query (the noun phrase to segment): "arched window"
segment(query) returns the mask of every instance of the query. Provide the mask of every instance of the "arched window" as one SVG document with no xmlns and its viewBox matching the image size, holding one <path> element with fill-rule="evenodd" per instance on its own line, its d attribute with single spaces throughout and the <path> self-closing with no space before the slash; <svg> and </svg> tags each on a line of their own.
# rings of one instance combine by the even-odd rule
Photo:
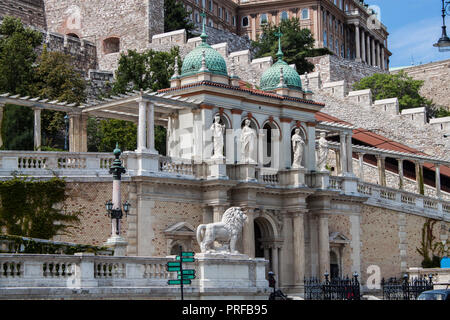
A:
<svg viewBox="0 0 450 320">
<path fill-rule="evenodd" d="M 302 9 L 301 16 L 303 20 L 308 19 L 309 19 L 309 11 L 306 7 L 305 9 Z"/>
<path fill-rule="evenodd" d="M 260 25 L 262 25 L 267 24 L 268 20 L 267 19 L 267 14 L 264 13 L 260 15 Z"/>
<path fill-rule="evenodd" d="M 281 14 L 281 20 L 287 20 L 288 18 L 288 13 L 285 11 L 284 10 Z"/>
<path fill-rule="evenodd" d="M 248 27 L 249 25 L 249 20 L 248 16 L 246 16 L 242 18 L 242 27 Z"/>
<path fill-rule="evenodd" d="M 116 53 L 118 53 L 120 50 L 120 38 L 116 37 L 112 37 L 108 38 L 103 41 L 103 50 L 105 54 Z"/>
<path fill-rule="evenodd" d="M 79 36 L 77 34 L 73 33 L 68 33 L 67 36 L 79 39 Z"/>
</svg>

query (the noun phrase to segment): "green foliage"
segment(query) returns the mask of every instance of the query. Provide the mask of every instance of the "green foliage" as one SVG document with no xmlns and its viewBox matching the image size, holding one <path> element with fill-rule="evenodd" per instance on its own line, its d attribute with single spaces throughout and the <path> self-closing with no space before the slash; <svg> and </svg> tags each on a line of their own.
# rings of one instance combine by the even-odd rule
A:
<svg viewBox="0 0 450 320">
<path fill-rule="evenodd" d="M 1 131 L 3 143 L 2 149 L 7 150 L 33 150 L 34 146 L 34 142 L 33 138 L 34 134 L 33 130 L 34 118 L 34 113 L 32 109 L 28 107 L 11 105 L 5 105 L 2 123 Z"/>
<path fill-rule="evenodd" d="M 24 27 L 19 19 L 9 17 L 5 17 L 0 27 L 0 91 L 15 94 L 27 95 L 34 78 L 33 75 L 33 65 L 37 56 L 35 50 L 42 42 L 42 36 L 40 32 Z"/>
<path fill-rule="evenodd" d="M 191 12 L 186 11 L 181 1 L 175 0 L 164 0 L 164 32 L 168 32 L 182 29 L 186 29 L 187 35 L 189 39 L 192 35 L 191 31 L 194 29 L 194 24 L 190 21 L 189 16 Z"/>
<path fill-rule="evenodd" d="M 357 82 L 353 85 L 353 89 L 356 90 L 371 89 L 374 100 L 393 98 L 398 97 L 400 110 L 410 108 L 426 107 L 428 108 L 432 106 L 432 101 L 428 100 L 420 95 L 419 91 L 423 84 L 423 80 L 414 80 L 402 71 L 397 74 L 375 74 L 369 77 L 366 77 Z"/>
<path fill-rule="evenodd" d="M 428 217 L 422 228 L 422 234 L 421 247 L 416 249 L 419 254 L 423 257 L 422 267 L 427 268 L 440 267 L 440 259 L 437 255 L 440 249 L 440 243 L 435 241 L 436 237 L 433 234 L 433 228 L 437 221 Z"/>
<path fill-rule="evenodd" d="M 89 245 L 76 244 L 56 243 L 45 241 L 40 241 L 40 239 L 25 238 L 20 236 L 4 235 L 0 235 L 0 240 L 4 240 L 3 243 L 7 242 L 7 247 L 6 251 L 0 251 L 2 253 L 13 253 L 36 254 L 63 254 L 72 255 L 78 252 L 92 252 L 96 254 L 103 254 L 105 253 L 110 254 L 114 253 L 108 248 Z"/>
<path fill-rule="evenodd" d="M 64 180 L 55 177 L 47 181 L 39 181 L 22 177 L 14 177 L 13 179 L 0 182 L 0 198 L 1 202 L 0 213 L 0 227 L 4 227 L 7 233 L 13 235 L 38 238 L 43 239 L 49 239 L 58 234 L 66 234 L 70 228 L 74 228 L 76 223 L 79 222 L 79 212 L 69 213 L 64 212 L 64 208 L 60 208 L 67 198 L 65 191 L 66 184 Z"/>
<path fill-rule="evenodd" d="M 137 146 L 137 126 L 132 122 L 113 119 L 108 120 L 101 120 L 99 124 L 99 135 L 101 138 L 100 142 L 98 145 L 98 152 L 112 152 L 115 148 L 117 142 L 122 150 L 123 151 L 132 151 L 136 150 Z"/>
<path fill-rule="evenodd" d="M 329 54 L 334 54 L 326 48 L 314 49 L 314 39 L 309 29 L 301 27 L 300 22 L 298 18 L 293 18 L 284 20 L 277 26 L 269 23 L 264 26 L 262 35 L 258 41 L 253 41 L 252 44 L 257 50 L 255 58 L 270 56 L 276 61 L 276 54 L 278 50 L 278 39 L 275 35 L 279 27 L 283 34 L 281 41 L 282 50 L 284 54 L 284 60 L 289 64 L 296 64 L 297 72 L 300 74 L 313 71 L 314 65 L 308 62 L 305 58 Z"/>
<path fill-rule="evenodd" d="M 437 118 L 445 117 L 449 117 L 450 115 L 450 111 L 444 108 L 439 108 L 436 113 L 435 116 Z"/>
<path fill-rule="evenodd" d="M 174 72 L 175 57 L 178 57 L 179 67 L 181 64 L 181 60 L 178 47 L 174 47 L 168 52 L 160 52 L 151 50 L 141 53 L 129 49 L 126 55 L 122 53 L 119 62 L 118 70 L 116 72 L 116 81 L 113 86 L 113 93 L 124 93 L 131 90 L 146 90 L 150 89 L 153 91 L 170 87 L 170 78 Z"/>
</svg>

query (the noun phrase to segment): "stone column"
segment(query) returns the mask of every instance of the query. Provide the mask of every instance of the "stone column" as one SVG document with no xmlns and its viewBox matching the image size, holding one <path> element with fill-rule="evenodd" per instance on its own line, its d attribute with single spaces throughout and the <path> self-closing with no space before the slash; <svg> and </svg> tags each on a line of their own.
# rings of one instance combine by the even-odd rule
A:
<svg viewBox="0 0 450 320">
<path fill-rule="evenodd" d="M 240 141 L 241 120 L 241 116 L 243 111 L 239 109 L 233 109 L 231 110 L 232 116 L 233 140 L 233 149 L 232 151 L 227 149 L 227 161 L 228 161 L 233 158 L 234 162 L 239 163 L 241 154 Z M 229 153 L 231 152 L 235 153 L 232 155 Z"/>
<path fill-rule="evenodd" d="M 365 36 L 365 32 L 363 28 L 361 31 L 361 37 L 362 41 L 361 39 L 362 56 L 362 62 L 366 63 L 366 53 Z"/>
<path fill-rule="evenodd" d="M 251 259 L 255 257 L 255 250 L 254 229 L 254 209 L 252 208 L 247 208 L 246 212 L 247 218 L 246 222 L 244 223 L 243 230 L 243 234 L 242 238 L 243 242 L 243 253 L 248 255 Z"/>
<path fill-rule="evenodd" d="M 377 56 L 376 54 L 377 58 L 377 65 L 380 69 L 381 67 L 381 57 L 380 44 L 377 40 Z"/>
<path fill-rule="evenodd" d="M 39 108 L 35 108 L 34 111 L 34 148 L 35 150 L 39 150 L 41 146 L 41 109 Z"/>
<path fill-rule="evenodd" d="M 352 155 L 353 157 L 352 146 L 352 136 L 349 132 L 346 136 L 346 142 L 347 168 L 347 172 L 348 174 L 353 175 L 353 160 Z"/>
<path fill-rule="evenodd" d="M 340 164 L 343 176 L 347 174 L 348 173 L 347 162 L 347 156 L 348 158 L 347 149 L 347 136 L 345 133 L 341 132 L 340 135 Z"/>
<path fill-rule="evenodd" d="M 295 213 L 293 216 L 293 237 L 294 259 L 294 280 L 295 286 L 300 287 L 303 283 L 305 275 L 305 247 L 304 238 L 305 234 L 304 227 L 304 219 L 303 212 L 299 213 Z"/>
<path fill-rule="evenodd" d="M 358 153 L 359 163 L 359 177 L 361 180 L 362 182 L 364 179 L 364 153 Z"/>
<path fill-rule="evenodd" d="M 371 65 L 374 66 L 376 65 L 376 61 L 375 46 L 375 40 L 373 37 L 371 40 L 372 58 Z"/>
<path fill-rule="evenodd" d="M 87 152 L 87 116 L 80 114 L 68 114 L 69 118 L 69 152 Z"/>
<path fill-rule="evenodd" d="M 423 196 L 424 192 L 423 167 L 423 162 L 419 161 L 416 161 L 415 164 L 416 182 L 417 189 L 417 193 L 422 194 Z"/>
<path fill-rule="evenodd" d="M 279 261 L 278 248 L 276 245 L 272 245 L 271 249 L 272 251 L 272 270 L 275 274 L 275 277 L 277 281 L 278 284 L 280 280 L 279 269 Z"/>
<path fill-rule="evenodd" d="M 398 163 L 399 179 L 399 187 L 397 187 L 401 190 L 403 190 L 404 184 L 403 163 L 403 159 L 399 158 L 401 159 L 397 159 Z"/>
<path fill-rule="evenodd" d="M 371 65 L 371 46 L 370 35 L 371 34 L 367 33 L 366 43 L 367 49 L 366 47 L 367 51 L 367 64 L 370 65 Z"/>
<path fill-rule="evenodd" d="M 4 146 L 3 145 L 3 142 L 1 133 L 2 123 L 4 108 L 4 104 L 0 104 L 0 147 Z"/>
<path fill-rule="evenodd" d="M 441 164 L 437 163 L 435 165 L 435 183 L 436 193 L 436 197 L 441 198 L 442 194 L 441 193 L 441 189 L 440 172 L 440 165 Z"/>
<path fill-rule="evenodd" d="M 340 175 L 342 174 L 341 159 L 340 151 L 338 150 L 334 150 L 335 152 L 335 157 L 336 171 L 336 175 Z"/>
<path fill-rule="evenodd" d="M 202 208 L 202 214 L 203 212 L 202 219 L 202 223 L 204 224 L 213 223 L 214 221 L 214 212 L 212 207 L 210 206 L 204 205 Z"/>
<path fill-rule="evenodd" d="M 356 23 L 355 26 L 355 34 L 356 52 L 356 60 L 357 62 L 361 62 L 361 54 L 360 45 L 360 36 L 359 23 Z"/>
<path fill-rule="evenodd" d="M 382 186 L 386 186 L 385 166 L 385 156 L 381 155 L 376 155 L 378 171 L 379 179 L 379 184 Z"/>
<path fill-rule="evenodd" d="M 251 34 L 252 40 L 256 41 L 256 16 L 258 15 L 254 14 L 250 14 L 251 18 Z"/>
<path fill-rule="evenodd" d="M 330 272 L 330 263 L 329 259 L 330 255 L 329 242 L 329 234 L 328 219 L 328 215 L 324 214 L 321 214 L 318 220 L 318 225 L 319 231 L 318 229 L 319 243 L 319 277 L 323 277 L 324 272 Z"/>
<path fill-rule="evenodd" d="M 283 152 L 281 156 L 281 169 L 290 168 L 291 166 L 291 139 L 290 124 L 292 120 L 293 119 L 287 118 L 281 118 L 280 121 L 281 121 L 282 141 L 282 145 L 281 147 Z"/>
<path fill-rule="evenodd" d="M 142 152 L 147 150 L 147 145 L 146 140 L 147 136 L 146 127 L 147 116 L 146 118 L 147 108 L 147 102 L 143 100 L 139 101 L 139 120 L 138 125 L 137 150 L 138 152 Z"/>
<path fill-rule="evenodd" d="M 382 70 L 386 70 L 385 59 L 385 49 L 383 46 L 381 49 L 381 62 Z"/>
<path fill-rule="evenodd" d="M 155 148 L 154 126 L 155 125 L 154 108 L 154 104 L 152 103 L 147 103 L 147 107 L 146 114 L 147 120 L 146 126 L 147 134 L 147 148 L 150 153 L 154 154 L 158 154 L 158 152 Z"/>
</svg>

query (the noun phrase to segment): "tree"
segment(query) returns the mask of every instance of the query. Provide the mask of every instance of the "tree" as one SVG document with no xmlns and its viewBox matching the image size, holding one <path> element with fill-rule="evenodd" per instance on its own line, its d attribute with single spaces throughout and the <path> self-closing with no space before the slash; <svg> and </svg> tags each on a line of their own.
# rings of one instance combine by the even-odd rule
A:
<svg viewBox="0 0 450 320">
<path fill-rule="evenodd" d="M 425 98 L 420 95 L 419 91 L 423 84 L 423 80 L 414 80 L 402 71 L 397 74 L 377 74 L 361 79 L 360 81 L 353 84 L 353 89 L 357 90 L 370 89 L 372 90 L 372 95 L 374 100 L 393 98 L 398 97 L 400 110 L 410 108 L 426 107 L 427 109 L 432 107 L 432 101 Z"/>
<path fill-rule="evenodd" d="M 86 97 L 85 91 L 86 87 L 86 83 L 82 76 L 73 66 L 71 56 L 60 52 L 48 52 L 45 45 L 34 73 L 35 81 L 30 91 L 36 96 L 53 100 L 65 101 L 69 103 L 81 103 L 85 101 Z M 64 113 L 50 110 L 43 110 L 42 117 L 43 145 L 52 148 L 63 148 L 64 144 L 64 132 L 65 130 Z"/>
<path fill-rule="evenodd" d="M 192 34 L 191 32 L 194 28 L 194 24 L 190 20 L 189 15 L 190 17 L 191 12 L 186 11 L 186 10 L 181 2 L 177 0 L 164 0 L 164 32 L 168 32 L 182 29 L 186 29 L 187 35 L 189 39 Z"/>
<path fill-rule="evenodd" d="M 173 47 L 170 52 L 162 52 L 150 50 L 140 53 L 130 49 L 126 54 L 121 54 L 118 69 L 116 72 L 116 81 L 113 85 L 112 94 L 124 93 L 133 90 L 149 90 L 156 91 L 170 86 L 170 78 L 174 72 L 175 57 L 177 57 L 181 66 L 181 61 L 178 47 Z M 92 151 L 103 151 L 107 152 L 113 150 L 116 143 L 116 141 L 123 150 L 133 150 L 136 148 L 137 130 L 136 125 L 130 122 L 115 120 L 101 120 L 97 122 L 91 120 L 88 125 L 89 141 L 97 140 L 96 146 L 92 141 L 88 143 L 88 150 Z M 155 126 L 155 147 L 161 155 L 166 153 L 166 129 L 161 126 Z"/>
<path fill-rule="evenodd" d="M 437 254 L 441 253 L 440 243 L 435 241 L 436 237 L 433 234 L 433 228 L 437 221 L 428 217 L 422 228 L 422 234 L 421 247 L 416 249 L 419 254 L 423 257 L 422 267 L 427 268 L 440 267 L 440 258 Z"/>
<path fill-rule="evenodd" d="M 272 24 L 266 24 L 263 28 L 263 33 L 258 41 L 253 41 L 252 45 L 257 51 L 255 58 L 270 56 L 276 61 L 276 54 L 278 50 L 278 38 L 274 34 L 280 30 L 283 35 L 281 39 L 281 44 L 284 57 L 283 59 L 289 64 L 295 64 L 299 74 L 314 71 L 314 65 L 307 61 L 305 57 L 311 57 L 334 53 L 325 48 L 320 48 L 318 49 L 313 47 L 315 41 L 309 29 L 300 27 L 300 22 L 298 18 L 293 18 L 282 20 L 279 26 Z"/>
<path fill-rule="evenodd" d="M 20 20 L 10 17 L 5 17 L 0 27 L 0 92 L 4 93 L 19 94 L 23 96 L 28 95 L 29 89 L 33 82 L 33 66 L 37 56 L 35 50 L 42 42 L 42 36 L 40 32 L 32 30 L 28 28 L 24 28 Z M 12 150 L 33 150 L 33 112 L 30 108 L 10 105 L 6 105 L 4 109 L 1 134 L 4 144 L 2 148 Z"/>
</svg>

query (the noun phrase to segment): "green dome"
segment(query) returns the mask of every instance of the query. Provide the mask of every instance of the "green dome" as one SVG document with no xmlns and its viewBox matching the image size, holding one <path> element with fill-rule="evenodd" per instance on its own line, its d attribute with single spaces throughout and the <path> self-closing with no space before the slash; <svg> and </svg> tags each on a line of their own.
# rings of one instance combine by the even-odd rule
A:
<svg viewBox="0 0 450 320">
<path fill-rule="evenodd" d="M 265 91 L 274 90 L 278 87 L 280 83 L 281 69 L 283 69 L 283 73 L 284 81 L 285 86 L 289 88 L 289 89 L 302 90 L 301 79 L 298 73 L 284 61 L 282 59 L 278 59 L 278 61 L 272 65 L 269 69 L 264 72 L 261 78 L 260 83 L 260 88 Z"/>
<path fill-rule="evenodd" d="M 205 50 L 205 61 L 207 69 L 213 74 L 219 75 L 228 76 L 226 63 L 224 59 L 221 54 L 204 41 L 202 43 L 188 54 L 186 56 L 183 62 L 181 73 L 181 77 L 192 75 L 198 73 L 202 66 L 202 51 Z"/>
</svg>

